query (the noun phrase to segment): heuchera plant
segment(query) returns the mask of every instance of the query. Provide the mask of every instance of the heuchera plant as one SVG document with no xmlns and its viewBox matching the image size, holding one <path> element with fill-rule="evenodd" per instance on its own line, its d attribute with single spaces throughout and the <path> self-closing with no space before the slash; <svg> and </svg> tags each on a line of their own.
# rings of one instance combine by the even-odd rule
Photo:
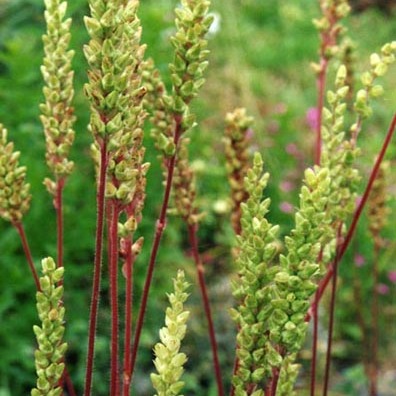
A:
<svg viewBox="0 0 396 396">
<path fill-rule="evenodd" d="M 197 206 L 196 176 L 189 162 L 189 140 L 186 136 L 197 124 L 190 105 L 204 83 L 204 73 L 208 65 L 207 34 L 212 21 L 209 0 L 182 0 L 176 11 L 176 32 L 171 38 L 175 56 L 169 67 L 171 87 L 167 89 L 152 59 L 145 59 L 145 45 L 141 43 L 142 28 L 138 16 L 139 0 L 89 0 L 90 15 L 84 18 L 90 41 L 83 49 L 89 68 L 84 91 L 90 105 L 89 129 L 93 138 L 91 150 L 96 170 L 97 221 L 84 395 L 93 395 L 96 329 L 98 318 L 102 274 L 109 280 L 111 326 L 109 396 L 129 395 L 157 256 L 169 211 L 181 217 L 187 230 L 207 323 L 218 395 L 223 396 L 227 387 L 236 396 L 258 396 L 293 395 L 299 367 L 295 360 L 305 341 L 309 320 L 314 318 L 310 394 L 315 395 L 318 307 L 327 284 L 332 283 L 328 346 L 323 394 L 327 394 L 338 269 L 340 261 L 349 244 L 365 204 L 370 199 L 371 230 L 377 253 L 381 247 L 380 234 L 386 210 L 384 156 L 396 126 L 394 117 L 359 204 L 355 207 L 357 183 L 360 179 L 355 162 L 360 153 L 357 143 L 364 122 L 372 113 L 370 101 L 384 93 L 377 81 L 395 60 L 396 42 L 388 43 L 370 57 L 370 69 L 364 73 L 353 104 L 348 106 L 352 90 L 348 63 L 339 65 L 332 89 L 325 92 L 329 63 L 342 54 L 339 40 L 345 32 L 341 20 L 350 12 L 347 0 L 320 0 L 322 17 L 315 21 L 321 40 L 318 63 L 313 65 L 318 85 L 315 164 L 305 171 L 292 230 L 280 243 L 279 228 L 266 218 L 271 203 L 264 193 L 270 175 L 263 173 L 263 160 L 258 152 L 251 161 L 249 149 L 254 121 L 242 107 L 227 114 L 224 140 L 227 171 L 231 187 L 232 224 L 236 237 L 233 255 L 237 269 L 232 288 L 236 306 L 230 310 L 236 327 L 235 361 L 231 384 L 225 386 L 219 359 L 216 335 L 199 245 L 199 224 L 204 215 Z M 37 290 L 37 307 L 40 325 L 34 326 L 38 346 L 35 356 L 37 383 L 31 395 L 62 395 L 64 388 L 71 396 L 76 394 L 67 369 L 66 344 L 63 340 L 64 327 L 63 276 L 68 267 L 63 262 L 63 190 L 74 166 L 68 157 L 74 138 L 72 50 L 69 49 L 71 19 L 66 19 L 67 1 L 45 0 L 47 32 L 43 37 L 45 55 L 42 68 L 45 101 L 41 106 L 46 148 L 46 160 L 53 179 L 45 178 L 44 184 L 53 198 L 57 221 L 57 260 L 48 257 L 42 261 L 42 278 L 37 274 L 22 223 L 31 201 L 25 167 L 19 166 L 19 154 L 8 140 L 7 131 L 0 124 L 0 216 L 14 226 L 20 237 Z M 174 292 L 168 296 L 170 305 L 166 310 L 165 325 L 159 332 L 160 340 L 154 347 L 156 373 L 150 375 L 158 396 L 180 395 L 183 388 L 182 376 L 187 357 L 180 349 L 187 330 L 186 292 L 188 285 L 183 271 L 179 271 L 174 281 Z M 151 122 L 151 135 L 160 154 L 165 186 L 135 326 L 132 333 L 133 271 L 135 260 L 144 247 L 144 240 L 136 235 L 143 216 L 149 165 L 145 160 L 144 127 L 146 119 Z M 377 393 L 377 371 L 370 362 L 365 362 L 372 396 Z M 377 358 L 378 333 L 373 332 L 371 343 L 374 364 Z M 378 321 L 378 299 L 374 296 L 372 307 L 373 329 Z M 101 269 L 106 244 L 108 270 Z M 120 312 L 120 295 L 125 295 L 124 312 Z M 125 278 L 125 289 L 121 289 L 119 279 L 121 272 Z M 122 343 L 120 332 L 121 327 L 124 331 Z M 374 276 L 378 278 L 377 263 Z"/>
</svg>

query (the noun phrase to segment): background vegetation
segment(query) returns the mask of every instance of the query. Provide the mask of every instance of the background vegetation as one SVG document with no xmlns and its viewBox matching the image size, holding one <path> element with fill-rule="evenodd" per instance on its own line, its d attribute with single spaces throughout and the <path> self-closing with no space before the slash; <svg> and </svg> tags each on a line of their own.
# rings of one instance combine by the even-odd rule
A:
<svg viewBox="0 0 396 396">
<path fill-rule="evenodd" d="M 194 107 L 198 115 L 199 125 L 192 136 L 191 154 L 198 177 L 199 203 L 206 216 L 200 228 L 201 250 L 204 258 L 219 338 L 223 371 L 230 374 L 233 360 L 233 325 L 228 317 L 228 308 L 233 304 L 228 280 L 234 267 L 229 253 L 234 238 L 229 220 L 228 187 L 224 164 L 222 140 L 224 114 L 237 106 L 244 106 L 256 119 L 251 149 L 261 151 L 271 178 L 267 192 L 272 198 L 271 221 L 281 225 L 283 232 L 288 231 L 303 169 L 312 164 L 314 134 L 307 120 L 307 112 L 316 102 L 315 79 L 308 63 L 317 59 L 318 37 L 311 21 L 319 13 L 316 0 L 227 0 L 213 0 L 212 9 L 216 17 L 209 43 L 211 51 L 207 82 Z M 0 0 L 0 118 L 22 155 L 21 162 L 28 166 L 28 179 L 32 185 L 33 207 L 24 221 L 36 264 L 43 257 L 56 254 L 55 219 L 50 198 L 41 182 L 47 173 L 44 158 L 45 146 L 40 122 L 38 104 L 43 101 L 40 67 L 42 61 L 43 7 L 41 0 Z M 87 67 L 82 52 L 82 45 L 88 41 L 82 18 L 88 13 L 86 1 L 75 0 L 69 3 L 69 14 L 73 17 L 72 44 L 76 52 L 74 67 L 76 71 L 76 143 L 71 155 L 77 167 L 65 190 L 65 302 L 67 309 L 67 337 L 71 375 L 81 389 L 84 371 L 94 234 L 95 202 L 94 170 L 89 155 L 90 135 L 87 131 L 88 107 L 82 92 Z M 34 382 L 33 352 L 35 347 L 32 325 L 37 322 L 34 303 L 35 291 L 16 232 L 1 221 L 0 229 L 0 396 L 27 394 Z M 362 394 L 365 381 L 361 364 L 362 334 L 356 318 L 369 299 L 372 246 L 367 220 L 363 219 L 353 247 L 341 266 L 341 275 L 333 388 L 339 394 Z M 152 394 L 148 373 L 151 369 L 151 351 L 161 324 L 166 290 L 170 289 L 171 280 L 168 274 L 183 266 L 193 284 L 196 270 L 190 261 L 181 221 L 171 218 L 165 234 L 157 267 L 134 386 L 139 395 Z M 383 395 L 391 395 L 396 383 L 396 348 L 392 338 L 396 331 L 396 267 L 392 260 L 396 247 L 392 233 L 394 216 L 391 212 L 384 236 L 386 250 L 380 261 L 381 308 L 380 349 L 381 372 L 384 383 Z M 185 377 L 187 386 L 186 394 L 215 395 L 209 346 L 204 325 L 199 320 L 202 316 L 199 294 L 195 288 L 189 302 L 192 313 L 185 351 L 190 358 Z M 367 68 L 369 54 L 378 50 L 383 43 L 396 38 L 396 26 L 392 12 L 371 8 L 348 18 L 349 34 L 356 46 L 356 73 Z M 148 44 L 147 54 L 153 57 L 165 77 L 172 52 L 168 39 L 173 29 L 173 11 L 177 0 L 144 0 L 139 10 L 143 28 L 143 41 Z M 393 68 L 385 81 L 386 95 L 375 106 L 375 116 L 362 134 L 361 146 L 363 150 L 360 167 L 364 175 L 368 172 L 396 106 L 395 84 L 396 72 Z M 146 135 L 147 157 L 151 164 L 143 224 L 138 228 L 147 241 L 136 267 L 137 284 L 135 294 L 140 297 L 139 282 L 144 276 L 150 242 L 161 199 L 161 170 L 149 134 Z M 107 378 L 109 312 L 101 312 L 97 351 L 95 395 L 106 395 L 107 384 L 102 378 Z M 389 180 L 389 205 L 394 208 L 396 189 L 394 173 Z M 357 301 L 352 284 L 359 279 L 362 298 Z M 393 146 L 388 157 L 394 165 L 396 152 Z M 108 298 L 105 284 L 102 297 L 104 307 Z M 302 355 L 303 360 L 309 360 L 308 348 Z M 188 370 L 189 365 L 194 367 L 194 372 Z"/>
</svg>

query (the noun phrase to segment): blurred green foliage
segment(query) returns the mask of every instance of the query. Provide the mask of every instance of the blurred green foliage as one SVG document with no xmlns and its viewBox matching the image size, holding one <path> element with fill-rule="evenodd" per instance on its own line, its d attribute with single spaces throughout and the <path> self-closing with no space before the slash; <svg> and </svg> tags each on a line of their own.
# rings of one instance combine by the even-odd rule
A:
<svg viewBox="0 0 396 396">
<path fill-rule="evenodd" d="M 233 362 L 234 330 L 226 312 L 233 302 L 230 296 L 229 275 L 233 269 L 229 252 L 233 237 L 227 211 L 228 190 L 221 143 L 224 114 L 237 106 L 243 106 L 256 117 L 253 150 L 261 150 L 271 177 L 267 192 L 272 200 L 270 221 L 281 225 L 284 233 L 291 227 L 291 214 L 285 209 L 295 206 L 303 169 L 312 163 L 313 134 L 304 118 L 308 108 L 316 106 L 315 80 L 308 63 L 317 59 L 318 37 L 310 19 L 318 15 L 317 0 L 271 0 L 212 0 L 217 30 L 210 34 L 210 64 L 203 93 L 193 104 L 199 123 L 191 135 L 192 164 L 197 174 L 200 206 L 207 214 L 200 230 L 200 247 L 204 258 L 219 338 L 222 364 L 228 382 Z M 33 195 L 32 209 L 26 217 L 25 224 L 36 264 L 47 255 L 56 255 L 55 217 L 51 201 L 42 184 L 43 178 L 48 175 L 44 159 L 45 146 L 39 116 L 38 104 L 43 101 L 40 68 L 43 55 L 41 37 L 45 29 L 42 0 L 0 0 L 0 120 L 9 131 L 9 137 L 22 153 L 21 162 L 27 166 Z M 67 332 L 69 369 L 80 394 L 83 380 L 93 254 L 95 210 L 95 187 L 93 166 L 89 157 L 90 135 L 87 130 L 89 111 L 82 89 L 87 68 L 81 49 L 88 39 L 83 24 L 83 16 L 88 14 L 87 2 L 82 0 L 70 1 L 68 14 L 73 18 L 72 45 L 76 52 L 74 62 L 75 74 L 76 142 L 71 155 L 77 166 L 65 189 L 65 303 L 67 307 Z M 34 289 L 16 232 L 0 222 L 0 396 L 26 394 L 34 383 L 33 353 L 35 346 L 32 327 L 35 322 Z M 165 303 L 165 290 L 169 290 L 176 268 L 183 267 L 191 281 L 195 276 L 195 270 L 188 257 L 188 245 L 182 223 L 171 216 L 163 241 L 157 267 L 134 386 L 138 395 L 152 394 L 148 373 L 151 369 L 151 349 L 156 341 Z M 195 289 L 189 301 L 192 318 L 185 348 L 189 360 L 185 377 L 186 394 L 215 395 L 209 347 L 205 325 L 198 320 L 202 315 L 199 293 Z M 148 44 L 147 55 L 153 57 L 165 80 L 169 81 L 167 65 L 173 56 L 168 38 L 173 30 L 173 10 L 177 0 L 144 0 L 140 8 L 144 42 Z M 341 267 L 342 282 L 340 297 L 337 356 L 353 366 L 359 361 L 361 334 L 356 324 L 355 302 L 349 283 L 356 273 L 351 252 Z M 382 43 L 396 38 L 396 26 L 392 17 L 374 10 L 351 16 L 347 22 L 351 38 L 356 40 L 359 62 L 356 66 L 357 71 L 367 68 L 369 54 L 379 49 Z M 145 236 L 145 248 L 136 265 L 135 303 L 138 304 L 156 217 L 162 197 L 161 168 L 148 133 L 146 159 L 152 163 L 148 179 L 147 198 L 140 233 Z M 387 77 L 385 98 L 375 105 L 375 116 L 361 136 L 363 174 L 367 174 L 396 105 L 394 90 L 396 73 L 394 69 Z M 106 395 L 107 390 L 109 317 L 107 287 L 104 282 L 97 345 L 95 395 Z M 396 288 L 387 277 L 395 244 L 390 242 L 390 248 L 381 261 L 381 280 L 389 285 L 389 293 L 382 297 L 389 316 L 394 318 Z M 367 225 L 363 222 L 359 232 L 358 249 L 369 263 L 372 254 Z M 383 327 L 382 359 L 386 366 L 395 367 L 387 347 L 396 328 Z M 391 205 L 395 206 L 395 174 L 390 183 Z M 362 278 L 370 279 L 368 264 Z M 396 152 L 393 148 L 389 158 L 394 161 Z M 384 235 L 391 239 L 391 226 Z"/>
</svg>

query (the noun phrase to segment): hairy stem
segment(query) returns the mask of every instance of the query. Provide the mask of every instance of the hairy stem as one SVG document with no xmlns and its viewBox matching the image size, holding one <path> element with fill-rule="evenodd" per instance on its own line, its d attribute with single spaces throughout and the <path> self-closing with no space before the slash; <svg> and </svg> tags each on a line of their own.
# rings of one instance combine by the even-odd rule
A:
<svg viewBox="0 0 396 396">
<path fill-rule="evenodd" d="M 233 369 L 232 377 L 234 377 L 238 371 L 239 367 L 239 360 L 236 352 L 234 360 Z M 235 396 L 235 388 L 233 384 L 231 384 L 230 396 Z M 238 347 L 239 346 L 235 347 L 238 348 Z"/>
<path fill-rule="evenodd" d="M 131 246 L 131 241 L 127 241 L 126 254 L 124 266 L 125 270 L 126 283 L 125 306 L 125 319 L 124 342 L 124 347 L 123 390 L 123 396 L 129 396 L 130 392 L 129 392 L 131 380 L 130 375 L 131 369 L 130 365 L 129 352 L 131 350 L 132 320 L 133 296 L 133 264 L 134 258 L 132 257 Z"/>
<path fill-rule="evenodd" d="M 88 345 L 87 360 L 85 382 L 84 396 L 90 396 L 91 393 L 94 357 L 94 352 L 99 302 L 101 277 L 101 272 L 103 249 L 103 233 L 104 225 L 105 203 L 106 171 L 108 159 L 106 143 L 104 142 L 102 146 L 101 145 L 99 172 L 99 177 L 97 191 L 97 221 L 96 228 L 95 249 L 94 270 L 90 312 L 89 325 Z"/>
<path fill-rule="evenodd" d="M 23 249 L 31 272 L 36 286 L 37 291 L 41 291 L 41 288 L 38 275 L 36 269 L 34 265 L 32 256 L 28 241 L 27 240 L 26 234 L 24 230 L 23 224 L 20 222 L 15 222 L 17 223 L 13 223 L 13 225 L 16 229 L 20 237 Z"/>
<path fill-rule="evenodd" d="M 117 230 L 119 211 L 116 202 L 109 202 L 109 214 L 110 216 L 108 220 L 108 242 L 109 244 L 108 255 L 110 287 L 111 324 L 111 359 L 110 392 L 110 396 L 119 396 L 118 355 L 118 328 L 119 324 L 118 305 L 118 237 Z"/>
<path fill-rule="evenodd" d="M 316 134 L 315 157 L 315 164 L 319 165 L 321 161 L 321 152 L 322 138 L 321 133 L 322 121 L 322 117 L 324 102 L 325 91 L 326 83 L 327 69 L 328 61 L 322 56 L 320 67 L 321 65 L 321 70 L 317 77 L 317 87 L 318 91 L 317 106 Z"/>
<path fill-rule="evenodd" d="M 138 348 L 147 305 L 149 292 L 153 276 L 154 268 L 161 240 L 166 224 L 166 214 L 169 202 L 176 160 L 177 150 L 178 143 L 182 132 L 182 116 L 180 115 L 175 116 L 175 127 L 174 142 L 176 149 L 174 154 L 169 159 L 167 166 L 167 178 L 163 201 L 159 217 L 156 224 L 156 229 L 149 262 L 142 296 L 137 320 L 135 334 L 130 356 L 130 370 L 129 375 L 132 379 L 134 369 L 136 361 Z"/>
<path fill-rule="evenodd" d="M 369 377 L 370 387 L 369 392 L 370 396 L 377 396 L 377 388 L 378 366 L 378 345 L 379 331 L 378 327 L 379 307 L 379 300 L 378 289 L 377 289 L 379 277 L 378 260 L 379 262 L 380 245 L 378 242 L 380 236 L 376 236 L 375 239 L 374 255 L 373 264 L 373 290 L 372 295 L 371 318 L 371 331 L 370 354 L 371 358 L 370 360 Z"/>
<path fill-rule="evenodd" d="M 63 179 L 58 179 L 56 186 L 56 194 L 54 198 L 54 204 L 56 212 L 57 226 L 57 254 L 58 252 L 57 260 L 57 264 L 58 268 L 63 267 L 63 237 L 64 233 L 63 220 L 63 191 L 65 180 Z"/>
<path fill-rule="evenodd" d="M 315 293 L 314 302 L 312 306 L 313 327 L 312 352 L 311 361 L 310 384 L 310 396 L 315 396 L 316 380 L 316 371 L 317 355 L 318 333 L 319 318 L 318 315 L 318 305 L 319 301 L 318 297 L 318 293 Z"/>
<path fill-rule="evenodd" d="M 276 367 L 277 368 L 273 368 L 272 372 L 273 374 L 270 385 L 270 392 L 269 396 L 276 396 L 276 392 L 278 383 L 279 381 L 280 369 Z"/>
<path fill-rule="evenodd" d="M 219 396 L 223 396 L 224 394 L 221 371 L 218 355 L 218 348 L 216 338 L 215 331 L 211 309 L 207 290 L 204 275 L 204 268 L 200 258 L 198 249 L 197 224 L 189 224 L 188 227 L 189 238 L 193 256 L 197 271 L 198 281 L 206 318 L 208 325 L 209 337 L 211 346 L 217 387 Z"/>
<path fill-rule="evenodd" d="M 338 241 L 340 241 L 342 233 L 342 224 L 340 224 L 337 231 L 337 244 L 336 258 L 333 263 L 334 269 L 332 280 L 332 286 L 330 303 L 329 314 L 330 314 L 328 328 L 328 338 L 326 356 L 325 371 L 323 389 L 323 396 L 327 396 L 330 374 L 332 345 L 334 325 L 335 311 L 336 300 L 337 280 L 337 276 L 339 264 L 341 259 L 338 254 L 338 250 L 342 245 Z"/>
</svg>

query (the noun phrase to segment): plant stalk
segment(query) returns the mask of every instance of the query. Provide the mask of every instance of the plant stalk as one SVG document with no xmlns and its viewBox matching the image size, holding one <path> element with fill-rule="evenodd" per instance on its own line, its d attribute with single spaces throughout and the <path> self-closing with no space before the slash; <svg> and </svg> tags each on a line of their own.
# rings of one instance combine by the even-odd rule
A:
<svg viewBox="0 0 396 396">
<path fill-rule="evenodd" d="M 89 322 L 88 347 L 85 381 L 84 396 L 90 396 L 91 394 L 94 356 L 95 341 L 100 293 L 101 272 L 103 249 L 103 235 L 105 211 L 105 199 L 106 177 L 106 171 L 108 160 L 107 146 L 106 142 L 103 142 L 100 151 L 99 177 L 97 191 L 97 218 L 95 244 L 95 251 L 94 268 L 93 281 Z"/>
<path fill-rule="evenodd" d="M 370 347 L 371 351 L 370 356 L 371 356 L 369 370 L 369 377 L 370 387 L 369 392 L 370 396 L 377 396 L 378 392 L 377 386 L 378 376 L 378 348 L 379 330 L 378 326 L 379 310 L 379 294 L 377 289 L 379 277 L 379 271 L 378 267 L 379 261 L 380 245 L 378 242 L 380 236 L 376 236 L 375 239 L 374 255 L 373 266 L 373 290 L 371 312 L 371 340 Z"/>
<path fill-rule="evenodd" d="M 372 188 L 374 182 L 376 178 L 381 164 L 394 134 L 396 127 L 396 112 L 393 117 L 379 154 L 372 169 L 368 182 L 363 195 L 355 212 L 344 241 L 339 250 L 333 264 L 329 266 L 326 274 L 320 283 L 318 289 L 318 299 L 320 300 L 334 273 L 334 263 L 341 260 L 347 249 L 348 248 L 354 234 L 355 230 Z M 312 305 L 306 318 L 309 322 L 311 315 Z"/>
<path fill-rule="evenodd" d="M 205 313 L 208 325 L 209 336 L 212 352 L 213 362 L 215 373 L 217 387 L 219 396 L 224 396 L 224 390 L 222 380 L 221 370 L 218 355 L 218 350 L 213 319 L 204 275 L 204 268 L 199 255 L 198 246 L 198 240 L 197 233 L 198 229 L 197 224 L 188 224 L 188 232 L 193 255 L 197 271 L 198 281 Z"/>
<path fill-rule="evenodd" d="M 342 223 L 338 226 L 337 234 L 337 245 L 336 258 L 333 263 L 334 269 L 332 280 L 332 286 L 330 304 L 330 309 L 329 307 L 330 315 L 328 327 L 328 338 L 326 356 L 325 373 L 324 377 L 323 390 L 323 396 L 327 396 L 329 383 L 331 362 L 331 356 L 333 336 L 334 327 L 335 309 L 336 302 L 337 280 L 338 276 L 337 276 L 339 264 L 341 259 L 338 254 L 338 248 L 342 246 L 342 244 L 338 243 L 341 239 L 342 227 Z"/>
<path fill-rule="evenodd" d="M 41 291 L 41 288 L 39 278 L 36 269 L 34 265 L 32 256 L 30 248 L 23 225 L 21 222 L 17 222 L 13 223 L 13 225 L 16 229 L 20 237 L 23 249 L 31 272 L 36 286 L 37 291 Z"/>
<path fill-rule="evenodd" d="M 129 354 L 130 349 L 131 351 L 132 321 L 133 295 L 133 267 L 134 257 L 132 257 L 131 246 L 132 245 L 130 240 L 128 240 L 126 248 L 126 254 L 124 266 L 125 270 L 126 283 L 125 306 L 125 319 L 124 342 L 123 385 L 123 396 L 129 396 L 129 392 L 131 379 L 129 373 L 131 372 Z"/>
<path fill-rule="evenodd" d="M 62 178 L 57 181 L 56 186 L 56 194 L 54 200 L 54 204 L 56 212 L 57 224 L 57 249 L 58 257 L 57 264 L 58 268 L 63 267 L 63 237 L 64 233 L 63 212 L 63 192 L 65 181 L 66 180 Z"/>
<path fill-rule="evenodd" d="M 322 141 L 321 131 L 322 123 L 322 117 L 324 102 L 325 91 L 328 61 L 323 57 L 321 59 L 321 70 L 317 77 L 317 86 L 318 90 L 317 107 L 316 133 L 315 158 L 315 164 L 319 165 L 321 161 L 321 153 L 322 147 L 321 149 Z"/>
<path fill-rule="evenodd" d="M 314 302 L 312 306 L 313 328 L 312 351 L 311 361 L 310 384 L 310 396 L 315 396 L 316 380 L 316 373 L 317 355 L 318 333 L 319 318 L 318 315 L 318 305 L 319 301 L 318 297 L 318 293 L 315 293 Z"/>
<path fill-rule="evenodd" d="M 165 191 L 160 214 L 156 224 L 156 229 L 149 262 L 139 310 L 136 326 L 134 340 L 130 355 L 130 372 L 128 373 L 131 382 L 136 361 L 138 348 L 147 305 L 149 292 L 152 281 L 155 263 L 164 229 L 166 226 L 166 213 L 168 208 L 176 160 L 178 143 L 182 133 L 182 116 L 178 114 L 175 118 L 175 132 L 174 136 L 175 152 L 169 159 L 167 166 L 167 175 Z"/>
<path fill-rule="evenodd" d="M 118 302 L 118 224 L 119 210 L 116 202 L 112 201 L 108 203 L 109 207 L 108 232 L 107 234 L 109 247 L 108 252 L 108 261 L 110 285 L 111 326 L 111 347 L 110 392 L 110 396 L 119 396 L 119 386 L 118 351 L 118 329 L 119 325 Z"/>
</svg>

